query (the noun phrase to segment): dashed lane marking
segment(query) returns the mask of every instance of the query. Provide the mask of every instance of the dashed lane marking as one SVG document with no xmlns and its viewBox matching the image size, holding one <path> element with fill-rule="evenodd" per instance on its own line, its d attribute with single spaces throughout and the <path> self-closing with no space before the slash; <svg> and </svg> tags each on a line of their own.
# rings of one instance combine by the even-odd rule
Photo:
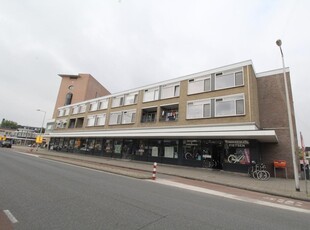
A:
<svg viewBox="0 0 310 230">
<path fill-rule="evenodd" d="M 3 210 L 3 211 L 11 222 L 14 224 L 18 222 L 17 220 L 9 210 Z"/>
<path fill-rule="evenodd" d="M 266 206 L 276 208 L 298 212 L 310 214 L 310 210 L 304 209 L 297 207 L 285 205 L 283 203 L 285 202 L 280 202 L 274 203 L 246 197 L 239 196 L 223 192 L 208 189 L 195 186 L 188 185 L 180 183 L 162 179 L 157 179 L 159 180 L 149 180 L 152 182 L 175 187 L 181 188 L 204 193 L 208 194 L 227 198 L 245 202 L 257 204 Z M 297 204 L 300 205 L 300 202 Z"/>
</svg>

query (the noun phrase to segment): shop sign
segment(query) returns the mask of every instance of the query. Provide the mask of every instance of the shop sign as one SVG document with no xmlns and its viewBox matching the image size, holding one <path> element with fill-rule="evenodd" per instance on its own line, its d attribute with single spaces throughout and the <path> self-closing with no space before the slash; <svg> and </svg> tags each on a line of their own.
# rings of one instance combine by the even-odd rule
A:
<svg viewBox="0 0 310 230">
<path fill-rule="evenodd" d="M 247 140 L 225 140 L 225 143 L 230 147 L 238 147 L 238 148 L 242 147 L 246 147 L 246 145 L 249 145 L 249 141 Z"/>
</svg>

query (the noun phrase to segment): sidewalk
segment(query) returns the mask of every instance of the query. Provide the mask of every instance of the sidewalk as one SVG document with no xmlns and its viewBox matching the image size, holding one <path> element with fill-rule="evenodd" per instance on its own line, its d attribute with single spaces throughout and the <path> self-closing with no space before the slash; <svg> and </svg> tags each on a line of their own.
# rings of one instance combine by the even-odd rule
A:
<svg viewBox="0 0 310 230">
<path fill-rule="evenodd" d="M 275 178 L 271 178 L 267 181 L 261 181 L 251 178 L 246 174 L 236 173 L 203 168 L 199 168 L 162 164 L 157 164 L 157 176 L 164 175 L 169 175 L 214 183 L 242 189 L 280 196 L 307 201 L 310 201 L 310 181 L 308 181 L 308 196 L 306 193 L 305 184 L 305 180 L 300 180 L 300 192 L 295 191 L 295 182 L 293 179 Z M 37 154 L 41 157 L 86 167 L 119 174 L 133 177 L 141 179 L 150 179 L 152 175 L 153 165 L 151 162 L 144 162 L 119 159 L 106 158 L 102 157 L 77 154 L 48 151 L 45 149 L 31 150 L 29 147 L 13 146 L 13 149 L 21 152 Z"/>
</svg>

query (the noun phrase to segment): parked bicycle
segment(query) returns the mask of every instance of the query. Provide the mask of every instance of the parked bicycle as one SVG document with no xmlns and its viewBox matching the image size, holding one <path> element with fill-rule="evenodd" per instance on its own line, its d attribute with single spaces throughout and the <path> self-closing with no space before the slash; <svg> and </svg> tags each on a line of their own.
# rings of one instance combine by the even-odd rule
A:
<svg viewBox="0 0 310 230">
<path fill-rule="evenodd" d="M 260 180 L 269 180 L 270 178 L 270 174 L 266 169 L 266 165 L 262 163 L 258 164 L 257 164 L 254 162 L 251 163 L 253 164 L 249 167 L 248 172 L 248 173 L 252 178 Z"/>
<path fill-rule="evenodd" d="M 203 167 L 206 168 L 216 168 L 218 166 L 218 162 L 215 160 L 211 158 L 205 158 L 207 159 L 203 159 Z"/>
</svg>

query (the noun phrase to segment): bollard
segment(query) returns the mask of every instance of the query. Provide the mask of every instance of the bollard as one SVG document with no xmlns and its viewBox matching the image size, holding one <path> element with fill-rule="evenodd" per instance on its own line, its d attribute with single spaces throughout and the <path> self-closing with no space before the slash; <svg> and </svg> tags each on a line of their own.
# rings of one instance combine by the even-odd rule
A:
<svg viewBox="0 0 310 230">
<path fill-rule="evenodd" d="M 155 161 L 153 165 L 153 170 L 152 179 L 155 180 L 156 180 L 156 170 L 157 164 Z"/>
</svg>

